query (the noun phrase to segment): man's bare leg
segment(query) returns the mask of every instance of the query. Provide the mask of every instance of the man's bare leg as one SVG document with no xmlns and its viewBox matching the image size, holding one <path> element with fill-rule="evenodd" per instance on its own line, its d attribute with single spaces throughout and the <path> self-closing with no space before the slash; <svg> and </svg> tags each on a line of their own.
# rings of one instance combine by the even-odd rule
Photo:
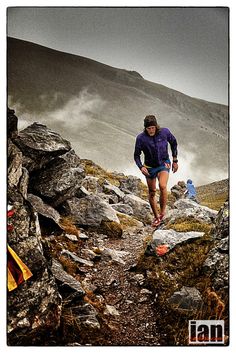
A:
<svg viewBox="0 0 236 353">
<path fill-rule="evenodd" d="M 155 197 L 156 191 L 156 178 L 150 179 L 152 178 L 146 178 L 149 192 L 149 202 L 153 212 L 155 218 L 158 219 L 159 217 L 158 209 L 157 204 L 156 195 Z"/>
<path fill-rule="evenodd" d="M 163 216 L 164 215 L 166 211 L 167 201 L 167 181 L 168 183 L 169 174 L 167 171 L 163 171 L 158 174 L 159 187 L 160 193 L 160 212 Z"/>
</svg>

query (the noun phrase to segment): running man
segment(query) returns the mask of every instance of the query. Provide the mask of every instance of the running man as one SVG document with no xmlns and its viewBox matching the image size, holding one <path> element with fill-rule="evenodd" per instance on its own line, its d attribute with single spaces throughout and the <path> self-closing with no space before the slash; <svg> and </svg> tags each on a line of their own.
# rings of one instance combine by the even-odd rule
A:
<svg viewBox="0 0 236 353">
<path fill-rule="evenodd" d="M 149 202 L 154 215 L 154 219 L 152 223 L 152 227 L 157 227 L 161 222 L 165 214 L 167 202 L 167 185 L 171 163 L 168 152 L 168 143 L 170 144 L 173 158 L 172 166 L 172 170 L 174 173 L 178 171 L 177 148 L 177 140 L 169 130 L 168 128 L 161 128 L 157 123 L 156 117 L 153 115 L 147 115 L 144 120 L 144 131 L 137 136 L 135 145 L 134 158 L 135 162 L 141 171 L 143 175 L 145 175 L 149 192 Z M 158 212 L 156 197 L 155 195 L 156 191 L 156 178 L 158 178 L 160 194 L 160 215 Z M 143 151 L 144 157 L 144 164 L 142 164 L 140 156 Z"/>
</svg>

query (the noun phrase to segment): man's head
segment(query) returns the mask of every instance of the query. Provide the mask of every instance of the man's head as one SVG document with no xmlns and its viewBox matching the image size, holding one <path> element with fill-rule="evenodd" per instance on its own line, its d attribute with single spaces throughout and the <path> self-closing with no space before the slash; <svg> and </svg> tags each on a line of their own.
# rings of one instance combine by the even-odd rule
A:
<svg viewBox="0 0 236 353">
<path fill-rule="evenodd" d="M 153 115 L 147 115 L 144 120 L 144 126 L 145 130 L 144 131 L 150 136 L 154 136 L 160 128 L 160 127 L 157 123 L 156 117 Z"/>
</svg>

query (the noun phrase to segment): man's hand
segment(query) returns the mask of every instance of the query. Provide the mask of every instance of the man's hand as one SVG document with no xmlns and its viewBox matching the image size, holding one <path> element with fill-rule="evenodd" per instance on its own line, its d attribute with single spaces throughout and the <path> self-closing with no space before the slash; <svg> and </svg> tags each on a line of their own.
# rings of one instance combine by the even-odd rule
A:
<svg viewBox="0 0 236 353">
<path fill-rule="evenodd" d="M 149 176 L 149 173 L 146 167 L 143 166 L 140 170 L 141 170 L 142 174 L 146 176 Z"/>
<path fill-rule="evenodd" d="M 173 173 L 177 172 L 178 168 L 178 163 L 177 162 L 173 162 L 172 165 L 172 169 Z"/>
</svg>

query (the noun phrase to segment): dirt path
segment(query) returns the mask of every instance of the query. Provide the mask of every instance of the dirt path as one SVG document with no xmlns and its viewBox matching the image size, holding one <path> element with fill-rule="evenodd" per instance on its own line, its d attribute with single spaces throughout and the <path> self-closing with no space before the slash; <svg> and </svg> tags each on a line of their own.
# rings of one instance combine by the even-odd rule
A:
<svg viewBox="0 0 236 353">
<path fill-rule="evenodd" d="M 87 275 L 91 284 L 96 287 L 95 293 L 102 298 L 103 303 L 112 307 L 112 314 L 102 315 L 102 320 L 106 329 L 102 328 L 96 342 L 102 345 L 156 345 L 160 344 L 157 329 L 155 313 L 155 304 L 153 295 L 144 285 L 144 276 L 132 270 L 144 249 L 144 239 L 154 231 L 150 226 L 145 228 L 125 231 L 121 239 L 112 239 L 106 238 L 102 240 L 102 246 L 111 249 L 128 252 L 127 256 L 121 257 L 125 264 L 118 263 L 109 259 L 96 261 L 94 267 L 89 271 Z M 101 240 L 92 238 L 94 242 L 89 241 L 87 245 L 91 249 L 92 246 L 97 246 L 101 244 Z"/>
</svg>

